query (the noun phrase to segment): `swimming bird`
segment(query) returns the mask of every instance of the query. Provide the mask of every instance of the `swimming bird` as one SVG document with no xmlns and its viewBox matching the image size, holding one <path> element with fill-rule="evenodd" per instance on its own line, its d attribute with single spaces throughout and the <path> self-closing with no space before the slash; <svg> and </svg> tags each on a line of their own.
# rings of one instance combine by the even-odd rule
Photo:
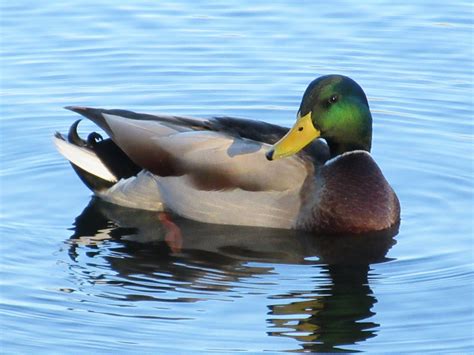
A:
<svg viewBox="0 0 474 355">
<path fill-rule="evenodd" d="M 61 154 L 68 159 L 81 179 L 100 199 L 123 206 L 147 210 L 166 211 L 190 219 L 207 223 L 303 230 L 319 234 L 364 233 L 389 229 L 400 222 L 400 201 L 370 154 L 372 135 L 372 118 L 367 98 L 361 87 L 351 78 L 340 75 L 326 75 L 312 81 L 304 93 L 294 126 L 290 129 L 261 121 L 229 117 L 197 118 L 178 116 L 146 114 L 123 110 L 70 106 L 66 108 L 85 116 L 96 124 L 109 136 L 105 140 L 98 132 L 93 132 L 84 140 L 76 133 L 80 119 L 72 125 L 67 136 L 56 133 L 53 141 Z"/>
</svg>

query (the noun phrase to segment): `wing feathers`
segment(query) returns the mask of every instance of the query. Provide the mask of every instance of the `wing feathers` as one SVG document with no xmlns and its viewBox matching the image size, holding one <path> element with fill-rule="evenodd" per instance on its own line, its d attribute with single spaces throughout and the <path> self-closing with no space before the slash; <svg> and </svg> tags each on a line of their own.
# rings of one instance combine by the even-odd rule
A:
<svg viewBox="0 0 474 355">
<path fill-rule="evenodd" d="M 81 108 L 69 108 L 91 119 L 107 132 L 115 143 L 121 148 L 134 163 L 158 176 L 188 176 L 195 189 L 208 190 L 241 189 L 247 191 L 266 191 L 270 190 L 281 191 L 292 189 L 302 184 L 307 175 L 307 161 L 296 156 L 271 162 L 267 161 L 265 153 L 270 147 L 264 140 L 270 137 L 274 140 L 286 132 L 285 128 L 254 121 L 225 118 L 206 120 L 181 117 L 142 115 L 128 111 Z M 244 138 L 245 126 L 253 139 Z M 263 132 L 261 141 L 257 140 L 259 128 Z M 232 120 L 239 123 L 233 129 L 231 125 Z"/>
</svg>

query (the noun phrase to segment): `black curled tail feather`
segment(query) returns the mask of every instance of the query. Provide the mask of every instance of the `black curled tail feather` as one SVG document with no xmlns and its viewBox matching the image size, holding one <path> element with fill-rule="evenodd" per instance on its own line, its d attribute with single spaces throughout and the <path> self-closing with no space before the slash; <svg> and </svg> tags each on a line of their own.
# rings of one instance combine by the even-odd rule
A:
<svg viewBox="0 0 474 355">
<path fill-rule="evenodd" d="M 99 108 L 93 108 L 78 106 L 67 106 L 64 108 L 72 111 L 78 113 L 94 122 L 96 124 L 106 132 L 111 136 L 111 132 L 110 128 L 105 120 L 104 115 L 103 117 L 102 112 L 107 111 Z"/>
<path fill-rule="evenodd" d="M 77 132 L 77 128 L 79 124 L 81 121 L 81 119 L 77 119 L 71 126 L 68 132 L 68 142 L 76 145 L 80 147 L 85 147 L 87 142 L 80 138 L 80 137 Z"/>
<path fill-rule="evenodd" d="M 90 151 L 96 155 L 100 160 L 117 179 L 117 180 L 124 179 L 137 175 L 142 169 L 130 160 L 130 158 L 110 139 L 103 139 L 101 135 L 95 132 L 89 134 L 87 140 L 82 139 L 77 132 L 78 123 L 82 120 L 78 120 L 71 125 L 68 133 L 67 140 L 69 143 Z M 85 170 L 71 162 L 71 165 L 85 185 L 93 191 L 99 191 L 107 189 L 116 183 L 101 178 Z M 56 134 L 56 137 L 65 140 L 60 134 Z"/>
</svg>

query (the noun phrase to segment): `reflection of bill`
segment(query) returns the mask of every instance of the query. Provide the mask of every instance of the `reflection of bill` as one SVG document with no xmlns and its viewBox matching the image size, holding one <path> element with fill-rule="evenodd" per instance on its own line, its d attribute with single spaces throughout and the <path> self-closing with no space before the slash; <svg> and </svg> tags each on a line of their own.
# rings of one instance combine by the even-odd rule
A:
<svg viewBox="0 0 474 355">
<path fill-rule="evenodd" d="M 314 290 L 296 294 L 292 293 L 275 296 L 280 301 L 270 306 L 269 321 L 274 329 L 269 332 L 270 335 L 290 337 L 298 340 L 304 349 L 314 352 L 331 352 L 343 350 L 350 350 L 350 345 L 363 341 L 376 335 L 376 329 L 380 325 L 367 319 L 375 314 L 371 309 L 377 301 L 368 284 L 369 265 L 325 265 L 321 273 L 328 277 L 329 283 L 321 286 Z M 303 301 L 294 301 L 295 298 L 304 299 Z"/>
<path fill-rule="evenodd" d="M 268 320 L 271 325 L 268 335 L 290 337 L 298 341 L 303 348 L 314 351 L 328 351 L 346 349 L 349 345 L 375 336 L 374 330 L 378 325 L 367 320 L 373 313 L 371 309 L 376 300 L 368 284 L 369 264 L 386 261 L 386 254 L 395 242 L 396 229 L 380 234 L 339 237 L 327 236 L 316 237 L 296 231 L 205 224 L 178 218 L 168 214 L 129 209 L 106 203 L 94 198 L 76 220 L 74 233 L 71 237 L 69 253 L 75 264 L 80 262 L 77 257 L 85 247 L 104 257 L 113 273 L 121 278 L 120 285 L 140 286 L 152 300 L 161 301 L 166 299 L 166 292 L 177 294 L 176 285 L 181 289 L 200 290 L 207 292 L 225 292 L 254 276 L 273 273 L 274 269 L 268 264 L 303 264 L 314 265 L 316 276 L 313 289 L 308 290 L 308 284 L 301 292 L 293 291 L 268 298 L 267 306 L 270 310 Z M 194 302 L 207 299 L 194 294 L 171 299 L 177 302 Z M 145 275 L 146 285 L 137 284 L 136 275 Z M 143 300 L 143 296 L 127 294 L 127 298 Z M 84 272 L 88 277 L 94 273 Z"/>
</svg>

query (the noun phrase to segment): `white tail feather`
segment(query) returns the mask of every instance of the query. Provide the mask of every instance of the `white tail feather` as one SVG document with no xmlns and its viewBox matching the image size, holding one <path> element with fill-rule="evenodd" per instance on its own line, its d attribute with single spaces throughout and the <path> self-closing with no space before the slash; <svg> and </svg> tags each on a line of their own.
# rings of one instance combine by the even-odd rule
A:
<svg viewBox="0 0 474 355">
<path fill-rule="evenodd" d="M 58 137 L 54 137 L 54 143 L 59 152 L 72 163 L 91 174 L 92 174 L 102 179 L 113 183 L 117 182 L 117 178 L 103 163 L 95 153 L 89 150 L 70 143 Z"/>
</svg>

